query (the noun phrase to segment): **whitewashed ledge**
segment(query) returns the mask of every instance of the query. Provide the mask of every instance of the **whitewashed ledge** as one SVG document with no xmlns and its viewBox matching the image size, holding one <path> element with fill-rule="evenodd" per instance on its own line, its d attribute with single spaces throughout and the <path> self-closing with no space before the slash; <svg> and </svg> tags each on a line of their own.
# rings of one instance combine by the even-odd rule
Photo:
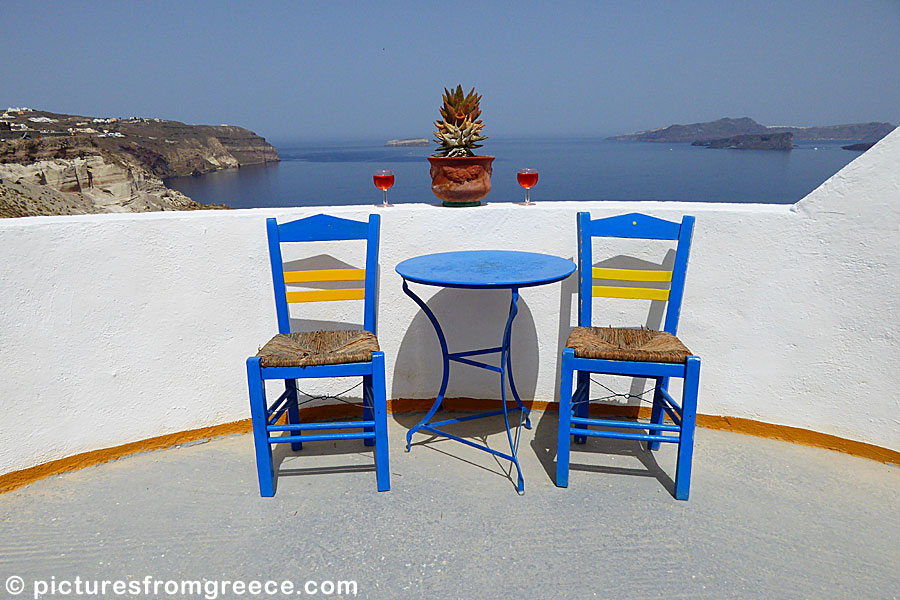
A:
<svg viewBox="0 0 900 600">
<path fill-rule="evenodd" d="M 536 251 L 572 258 L 576 251 L 575 214 L 586 210 L 596 217 L 638 211 L 673 220 L 689 213 L 697 217 L 679 336 L 703 359 L 699 412 L 802 428 L 900 451 L 898 384 L 900 375 L 900 129 L 891 134 L 793 206 L 656 202 L 542 202 L 530 208 L 501 202 L 471 209 L 448 209 L 425 204 L 402 205 L 386 210 L 363 206 L 22 218 L 0 220 L 1 293 L 0 298 L 0 399 L 4 435 L 0 437 L 0 475 L 81 453 L 169 434 L 248 418 L 244 361 L 276 331 L 266 243 L 265 218 L 293 219 L 322 212 L 359 220 L 375 209 L 382 213 L 379 339 L 386 355 L 389 398 L 432 398 L 440 377 L 436 337 L 415 304 L 404 295 L 393 266 L 404 259 L 429 252 L 494 248 Z M 557 356 L 574 317 L 574 278 L 560 284 L 524 290 L 513 341 L 517 382 L 526 399 L 554 401 L 558 384 Z M 423 295 L 439 314 L 452 347 L 496 343 L 507 310 L 508 294 L 424 289 Z M 455 367 L 447 397 L 497 398 L 496 380 L 486 372 Z M 361 322 L 361 307 L 346 303 L 301 306 L 300 320 Z M 647 324 L 655 318 L 647 302 L 603 305 L 609 323 Z M 319 243 L 313 252 L 358 265 L 357 248 Z M 627 243 L 613 253 L 651 258 L 647 244 Z"/>
</svg>

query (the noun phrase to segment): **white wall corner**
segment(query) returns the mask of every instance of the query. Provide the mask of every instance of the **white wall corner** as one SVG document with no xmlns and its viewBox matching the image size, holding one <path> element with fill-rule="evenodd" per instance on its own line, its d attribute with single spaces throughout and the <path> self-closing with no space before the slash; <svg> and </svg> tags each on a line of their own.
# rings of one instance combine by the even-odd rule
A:
<svg viewBox="0 0 900 600">
<path fill-rule="evenodd" d="M 853 216 L 863 213 L 884 212 L 883 219 L 892 219 L 894 223 L 898 222 L 896 217 L 900 212 L 900 126 L 870 149 L 851 162 L 794 205 L 792 210 L 812 217 L 818 214 L 835 214 Z"/>
</svg>

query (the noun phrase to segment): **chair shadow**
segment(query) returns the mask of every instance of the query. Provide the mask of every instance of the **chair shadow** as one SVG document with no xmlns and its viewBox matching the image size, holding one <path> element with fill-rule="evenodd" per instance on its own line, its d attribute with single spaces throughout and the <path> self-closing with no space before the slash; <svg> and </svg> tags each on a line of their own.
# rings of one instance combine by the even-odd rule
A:
<svg viewBox="0 0 900 600">
<path fill-rule="evenodd" d="M 618 255 L 595 262 L 592 267 L 620 269 L 630 269 L 650 271 L 670 271 L 674 269 L 675 249 L 668 249 L 662 261 L 658 263 L 627 255 Z M 667 301 L 651 300 L 644 326 L 650 329 L 661 330 L 663 325 Z M 664 282 L 642 282 L 607 280 L 602 280 L 603 285 L 623 285 L 634 288 L 668 289 L 668 284 Z M 629 392 L 632 396 L 638 396 L 645 390 L 648 382 L 647 378 L 633 377 Z M 595 308 L 594 314 L 595 318 L 599 311 Z"/>
<path fill-rule="evenodd" d="M 363 440 L 335 440 L 326 442 L 321 441 L 304 444 L 302 449 L 296 451 L 292 450 L 289 443 L 277 444 L 273 450 L 273 463 L 276 475 L 276 481 L 283 476 L 296 476 L 319 475 L 342 473 L 375 472 L 374 447 L 364 446 Z M 281 468 L 286 459 L 315 456 L 353 455 L 371 455 L 372 459 L 371 464 L 357 465 L 345 465 L 294 467 Z"/>
<path fill-rule="evenodd" d="M 615 475 L 626 475 L 656 478 L 659 482 L 670 494 L 674 495 L 675 485 L 673 479 L 658 465 L 654 453 L 646 449 L 645 443 L 633 440 L 623 440 L 604 438 L 590 438 L 582 445 L 571 443 L 570 470 Z M 531 444 L 532 448 L 542 465 L 549 479 L 555 484 L 556 479 L 558 428 L 558 418 L 549 418 L 546 413 L 539 421 Z M 635 457 L 644 468 L 627 468 L 585 464 L 577 462 L 579 454 L 591 454 Z"/>
</svg>

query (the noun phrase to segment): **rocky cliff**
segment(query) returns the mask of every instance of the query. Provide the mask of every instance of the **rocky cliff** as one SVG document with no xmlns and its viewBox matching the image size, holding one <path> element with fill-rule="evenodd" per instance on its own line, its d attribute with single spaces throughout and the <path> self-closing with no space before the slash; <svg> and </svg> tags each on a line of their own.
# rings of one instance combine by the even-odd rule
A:
<svg viewBox="0 0 900 600">
<path fill-rule="evenodd" d="M 166 188 L 161 180 L 142 168 L 126 165 L 99 154 L 76 158 L 55 158 L 35 161 L 29 164 L 6 163 L 0 164 L 0 217 L 12 217 L 69 214 L 86 214 L 110 212 L 143 212 L 173 210 L 191 210 L 227 207 L 201 205 L 180 192 Z"/>
<path fill-rule="evenodd" d="M 276 149 L 251 131 L 235 126 L 193 126 L 171 121 L 156 121 L 149 119 L 123 121 L 116 130 L 125 137 L 101 138 L 101 145 L 113 151 L 133 154 L 140 160 L 156 175 L 163 177 L 197 174 L 245 165 L 280 161 Z"/>
<path fill-rule="evenodd" d="M 103 119 L 28 110 L 0 114 L 0 122 L 7 125 L 0 129 L 0 216 L 20 216 L 106 212 L 135 212 L 227 207 L 200 205 L 178 191 L 166 189 L 161 178 L 182 175 L 194 175 L 245 165 L 279 161 L 276 150 L 262 138 L 244 128 L 231 126 L 194 126 L 172 121 L 140 118 L 122 119 Z"/>
</svg>

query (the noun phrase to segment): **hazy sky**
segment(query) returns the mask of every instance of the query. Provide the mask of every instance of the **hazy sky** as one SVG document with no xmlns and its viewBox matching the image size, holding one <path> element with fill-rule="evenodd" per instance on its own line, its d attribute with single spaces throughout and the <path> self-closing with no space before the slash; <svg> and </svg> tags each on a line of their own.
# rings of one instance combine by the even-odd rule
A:
<svg viewBox="0 0 900 600">
<path fill-rule="evenodd" d="M 243 125 L 276 142 L 289 139 L 429 137 L 443 87 L 462 83 L 481 92 L 485 133 L 503 136 L 602 135 L 733 116 L 748 116 L 769 125 L 818 125 L 868 121 L 900 122 L 900 0 L 708 2 L 349 2 L 345 1 L 289 2 L 45 2 L 0 0 L 0 104 L 96 116 L 154 116 L 194 123 Z"/>
</svg>

